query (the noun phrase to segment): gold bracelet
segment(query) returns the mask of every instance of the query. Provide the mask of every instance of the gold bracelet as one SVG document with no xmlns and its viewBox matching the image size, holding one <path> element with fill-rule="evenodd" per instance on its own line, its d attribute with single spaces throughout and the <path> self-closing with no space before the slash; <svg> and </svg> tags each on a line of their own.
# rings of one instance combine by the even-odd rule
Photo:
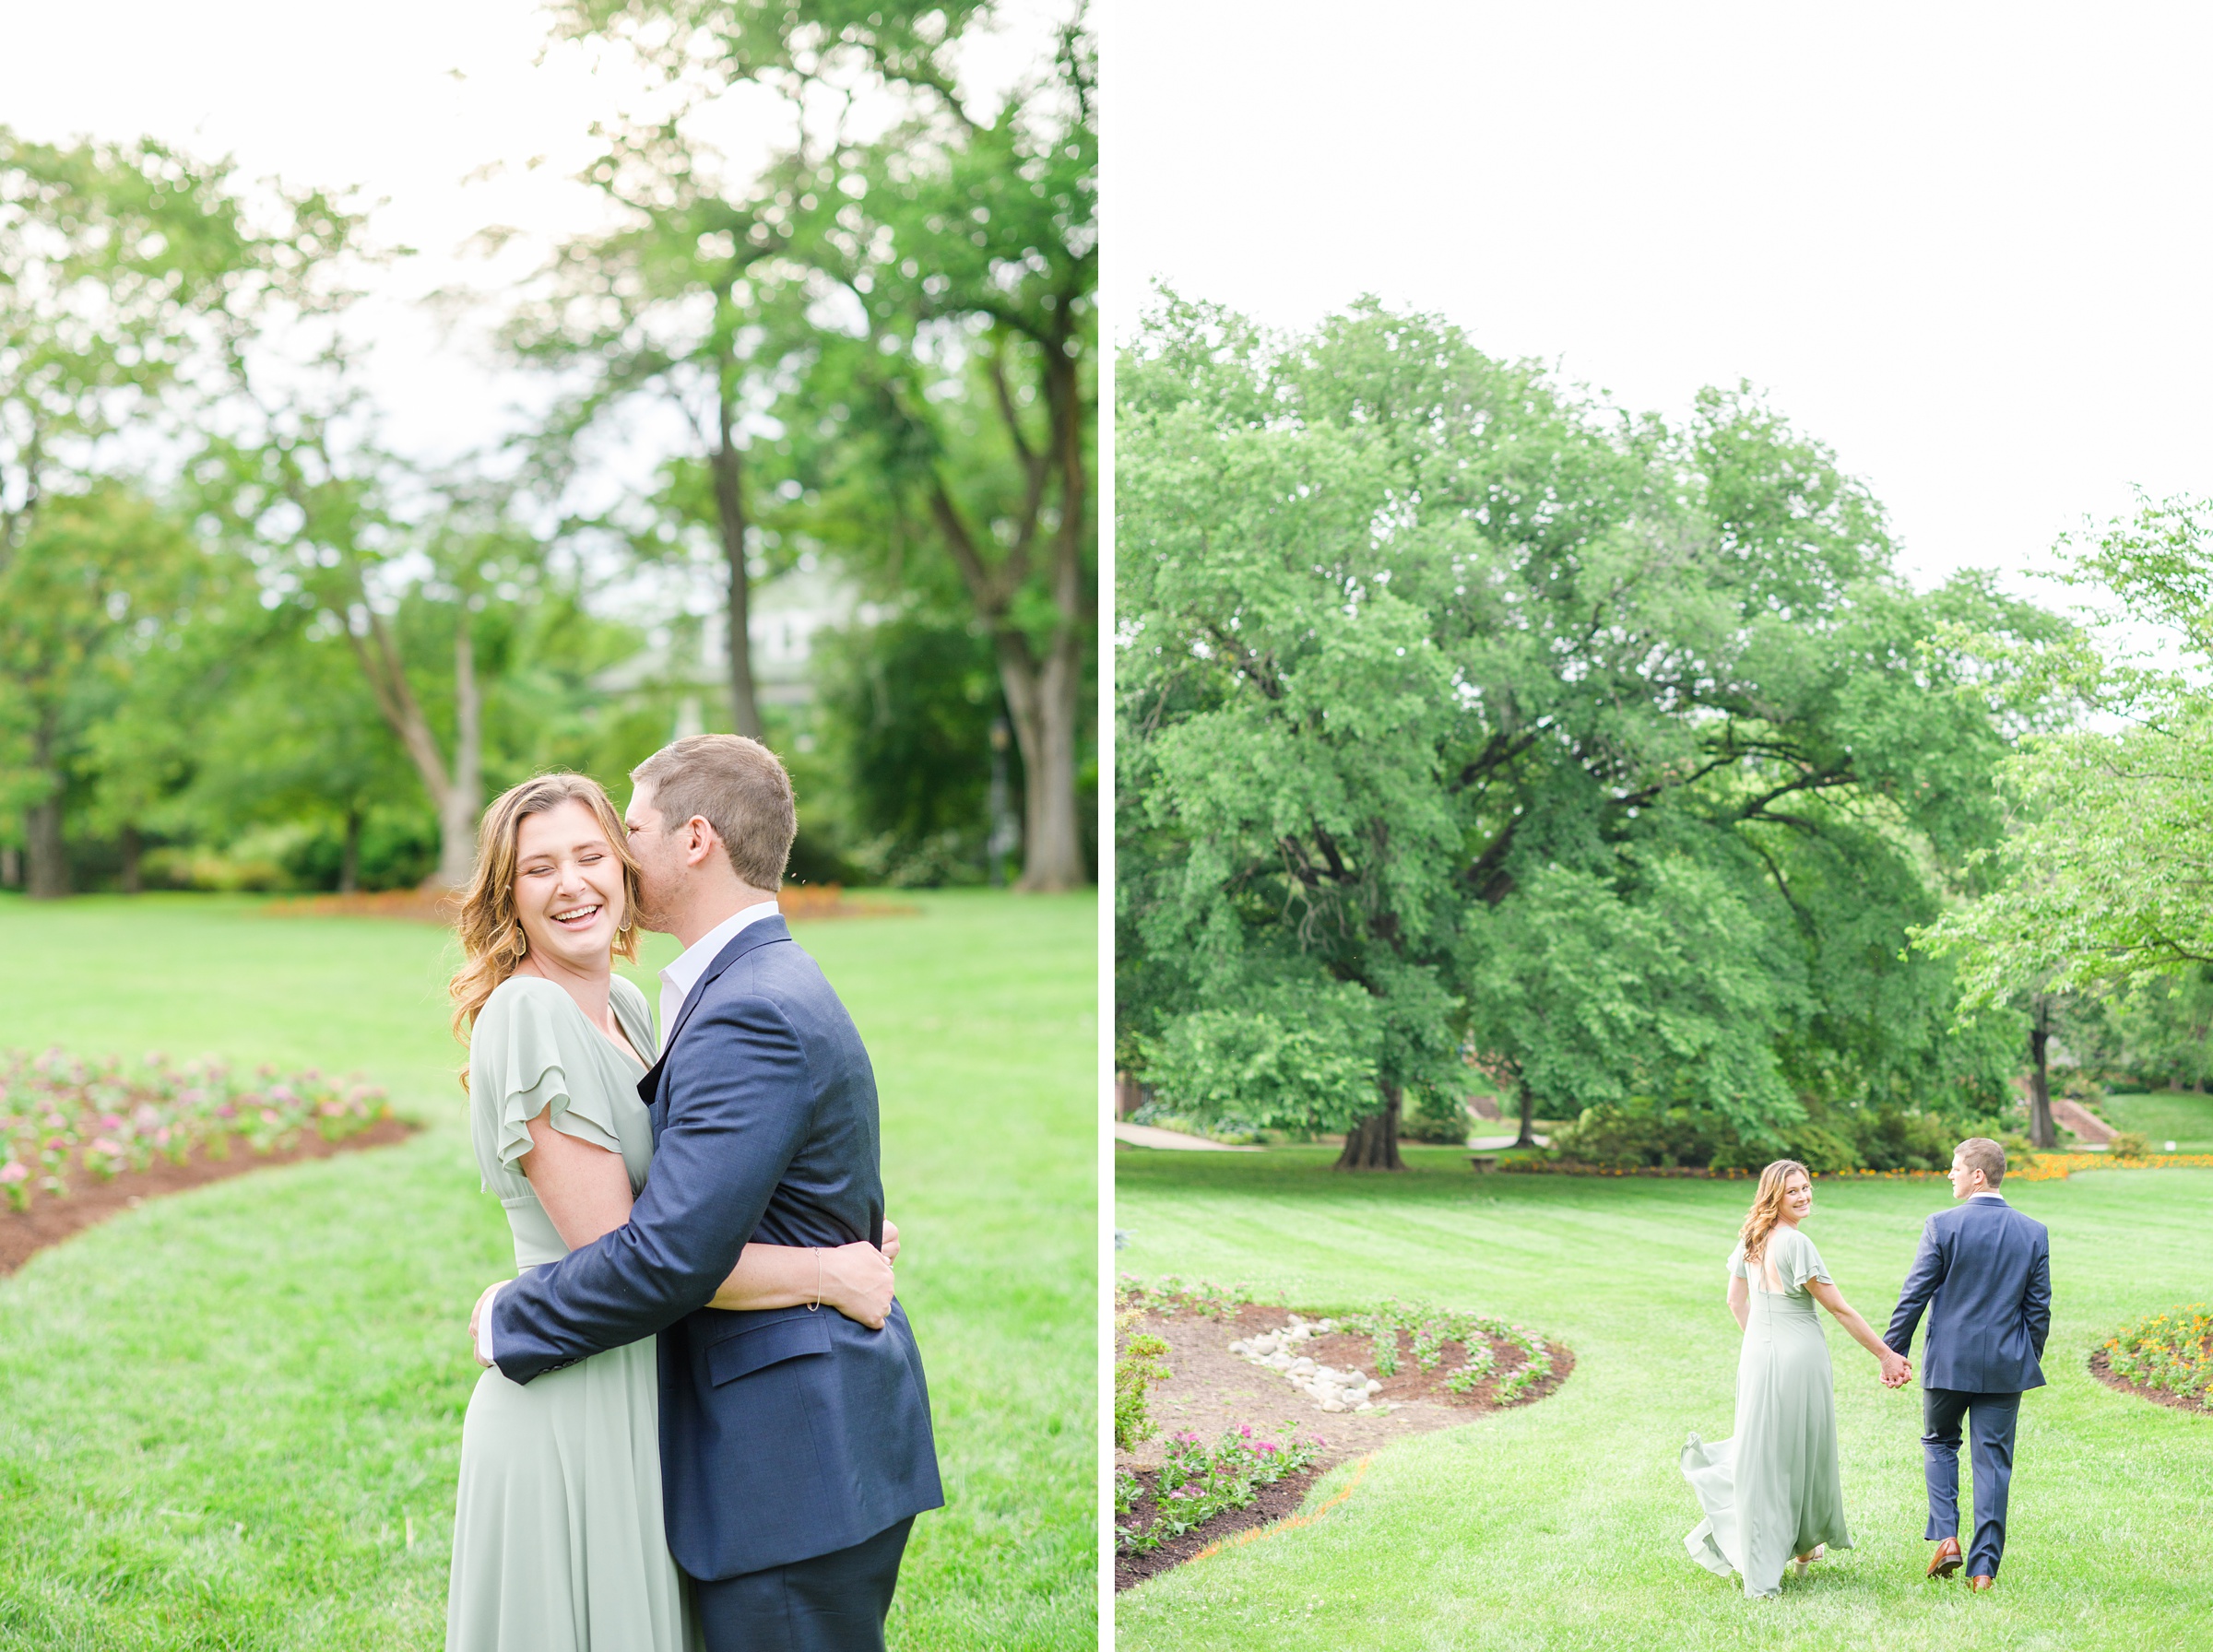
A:
<svg viewBox="0 0 2213 1652">
<path fill-rule="evenodd" d="M 810 1304 L 810 1311 L 814 1312 L 820 1307 L 822 1297 L 822 1260 L 820 1249 L 816 1247 L 811 1247 L 817 1260 L 817 1285 L 814 1302 Z"/>
</svg>

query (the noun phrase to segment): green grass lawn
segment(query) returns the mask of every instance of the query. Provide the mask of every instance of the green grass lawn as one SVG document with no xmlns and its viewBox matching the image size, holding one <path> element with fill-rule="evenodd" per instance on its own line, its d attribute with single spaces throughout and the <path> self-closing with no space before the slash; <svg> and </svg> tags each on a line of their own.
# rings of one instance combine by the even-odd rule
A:
<svg viewBox="0 0 2213 1652">
<path fill-rule="evenodd" d="M 2213 1097 L 2184 1092 L 2155 1092 L 2110 1093 L 2100 1106 L 2103 1117 L 2117 1129 L 2143 1133 L 2154 1152 L 2165 1150 L 2166 1140 L 2175 1140 L 2177 1152 L 2213 1152 Z"/>
<path fill-rule="evenodd" d="M 467 1309 L 484 1282 L 513 1273 L 503 1214 L 477 1186 L 446 1024 L 447 937 L 423 926 L 373 920 L 270 918 L 251 900 L 147 896 L 39 907 L 0 897 L 0 1044 L 199 1054 L 367 1072 L 428 1129 L 403 1147 L 260 1173 L 143 1206 L 36 1257 L 0 1293 L 0 1648 L 427 1648 L 440 1646 L 460 1425 L 476 1373 L 463 1338 Z M 892 1622 L 899 1648 L 1088 1647 L 1095 1639 L 1095 901 L 960 894 L 918 897 L 924 916 L 816 922 L 798 931 L 843 995 L 872 1052 L 882 1094 L 887 1201 L 907 1241 L 900 1287 L 927 1360 L 950 1507 L 917 1521 Z M 656 937 L 641 981 L 674 953 Z"/>
<path fill-rule="evenodd" d="M 2101 1171 L 2009 1190 L 2014 1203 L 2052 1228 L 2054 1307 L 2044 1387 L 2023 1403 L 2004 1573 L 1990 1597 L 1926 1581 L 1918 1391 L 1884 1391 L 1865 1353 L 1830 1325 L 1847 1509 L 1856 1544 L 1762 1602 L 1692 1564 L 1681 1541 L 1699 1513 L 1676 1463 L 1686 1434 L 1729 1435 L 1739 1335 L 1723 1301 L 1725 1262 L 1751 1188 L 1695 1181 L 1473 1176 L 1452 1151 L 1414 1149 L 1402 1176 L 1334 1174 L 1326 1149 L 1284 1149 L 1260 1155 L 1119 1151 L 1116 1221 L 1130 1236 L 1118 1263 L 1126 1273 L 1244 1282 L 1292 1305 L 1343 1311 L 1388 1296 L 1497 1313 L 1568 1342 L 1579 1363 L 1566 1386 L 1544 1402 L 1380 1451 L 1354 1495 L 1316 1522 L 1177 1569 L 1117 1599 L 1118 1644 L 1176 1652 L 1285 1644 L 1337 1648 L 2121 1648 L 2204 1644 L 2213 1563 L 2203 1536 L 2213 1515 L 2213 1419 L 2156 1407 L 2098 1386 L 2084 1363 L 2099 1333 L 2153 1309 L 2213 1297 L 2213 1171 Z M 1944 1182 L 1821 1184 L 1808 1228 L 1846 1297 L 1881 1327 L 1927 1214 L 1949 1199 Z M 1310 1493 L 1309 1508 L 1346 1483 L 1345 1465 Z"/>
</svg>

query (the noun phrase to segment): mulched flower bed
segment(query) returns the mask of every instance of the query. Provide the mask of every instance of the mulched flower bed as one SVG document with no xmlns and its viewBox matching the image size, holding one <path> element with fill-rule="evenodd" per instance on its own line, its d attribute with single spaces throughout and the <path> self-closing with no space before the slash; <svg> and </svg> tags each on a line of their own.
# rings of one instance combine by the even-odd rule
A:
<svg viewBox="0 0 2213 1652">
<path fill-rule="evenodd" d="M 39 1193 L 24 1211 L 0 1211 L 0 1278 L 13 1273 L 41 1249 L 57 1244 L 125 1209 L 136 1208 L 148 1198 L 183 1191 L 236 1175 L 274 1166 L 398 1143 L 420 1127 L 398 1117 L 386 1117 L 343 1139 L 330 1140 L 314 1134 L 305 1135 L 290 1148 L 257 1152 L 243 1136 L 228 1139 L 229 1158 L 212 1157 L 206 1149 L 196 1150 L 182 1164 L 162 1160 L 145 1171 L 124 1171 L 106 1181 L 85 1185 L 64 1198 Z"/>
<path fill-rule="evenodd" d="M 89 1059 L 49 1049 L 37 1055 L 0 1051 L 0 1275 L 12 1271 L 32 1254 L 141 1200 L 272 1164 L 399 1140 L 414 1127 L 394 1116 L 382 1091 L 357 1081 L 332 1081 L 313 1069 L 285 1075 L 267 1066 L 247 1075 L 213 1057 L 179 1064 L 156 1052 L 131 1063 L 112 1056 Z"/>
<path fill-rule="evenodd" d="M 1153 1390 L 1149 1407 L 1162 1433 L 1117 1457 L 1117 1468 L 1150 1488 L 1172 1436 L 1182 1432 L 1208 1439 L 1250 1422 L 1320 1437 L 1313 1466 L 1260 1490 L 1253 1505 L 1222 1513 L 1144 1555 L 1117 1553 L 1118 1589 L 1189 1560 L 1224 1538 L 1296 1512 L 1308 1486 L 1334 1466 L 1404 1436 L 1463 1425 L 1499 1410 L 1535 1403 L 1556 1390 L 1574 1370 L 1575 1355 L 1562 1343 L 1515 1332 L 1541 1345 L 1551 1371 L 1533 1382 L 1515 1383 L 1529 1357 L 1520 1344 L 1502 1336 L 1482 1336 L 1491 1374 L 1462 1392 L 1450 1386 L 1478 1354 L 1461 1340 L 1429 1339 L 1430 1361 L 1426 1364 L 1416 1342 L 1425 1310 L 1390 1303 L 1366 1315 L 1297 1315 L 1305 1323 L 1362 1324 L 1361 1331 L 1339 1329 L 1301 1339 L 1297 1351 L 1320 1366 L 1368 1373 L 1381 1385 L 1370 1400 L 1379 1409 L 1329 1412 L 1282 1374 L 1229 1351 L 1229 1346 L 1286 1329 L 1295 1317 L 1285 1307 L 1237 1300 L 1242 1294 L 1165 1280 L 1153 1289 L 1126 1280 L 1119 1303 L 1145 1310 L 1131 1330 L 1166 1339 L 1170 1380 Z M 1397 1320 L 1398 1369 L 1387 1375 L 1379 1369 L 1377 1333 Z M 1136 1528 L 1150 1520 L 1150 1490 L 1117 1525 Z"/>
<path fill-rule="evenodd" d="M 1256 1489 L 1256 1501 L 1245 1507 L 1222 1511 L 1202 1527 L 1166 1540 L 1148 1553 L 1116 1553 L 1116 1588 L 1118 1592 L 1190 1560 L 1209 1547 L 1242 1531 L 1269 1524 L 1296 1513 L 1311 1485 L 1326 1471 L 1320 1465 L 1285 1476 L 1283 1480 Z M 1144 1489 L 1142 1495 L 1132 1501 L 1130 1516 L 1118 1518 L 1118 1525 L 1141 1526 L 1152 1520 L 1154 1510 L 1153 1489 L 1158 1478 L 1157 1469 L 1138 1469 L 1135 1476 Z"/>
<path fill-rule="evenodd" d="M 2170 1309 L 2112 1334 L 2089 1355 L 2089 1367 L 2094 1377 L 2110 1387 L 2160 1405 L 2201 1414 L 2213 1413 L 2207 1396 L 2213 1382 L 2213 1320 L 2201 1304 Z"/>
</svg>

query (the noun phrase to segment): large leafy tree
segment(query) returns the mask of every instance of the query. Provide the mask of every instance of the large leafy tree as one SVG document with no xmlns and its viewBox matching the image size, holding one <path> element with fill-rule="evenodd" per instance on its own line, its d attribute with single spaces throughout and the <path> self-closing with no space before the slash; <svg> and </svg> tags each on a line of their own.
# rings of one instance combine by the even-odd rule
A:
<svg viewBox="0 0 2213 1652">
<path fill-rule="evenodd" d="M 242 187 L 226 164 L 204 165 L 148 139 L 133 145 L 31 143 L 0 126 L 0 714 L 18 728 L 23 758 L 14 792 L 26 808 L 31 892 L 50 896 L 67 891 L 62 814 L 68 788 L 66 709 L 82 672 L 105 657 L 105 644 L 147 618 L 139 606 L 154 564 L 176 561 L 176 527 L 148 513 L 146 491 L 117 481 L 164 436 L 236 389 L 251 338 L 277 319 L 315 313 L 330 301 L 319 277 L 328 254 L 353 233 L 353 220 L 322 195 Z"/>
<path fill-rule="evenodd" d="M 2207 671 L 2213 667 L 2213 505 L 2149 502 L 2089 544 L 2073 547 L 2065 577 L 2103 598 L 2106 627 L 2094 626 L 2027 647 L 2008 638 L 1966 637 L 2030 690 L 2070 704 L 2078 714 L 2064 726 L 2037 731 L 2000 770 L 2010 829 L 2003 846 L 1986 852 L 1998 883 L 1987 898 L 1947 914 L 1924 938 L 1931 948 L 1960 953 L 1972 1003 L 1994 1003 L 2020 991 L 2112 988 L 2157 973 L 2186 973 L 2213 963 L 2213 714 Z"/>
<path fill-rule="evenodd" d="M 1994 1100 L 2006 1070 L 1995 1049 L 1952 1034 L 1949 970 L 1899 955 L 1908 924 L 1934 917 L 1948 872 L 1998 828 L 1987 778 L 2006 748 L 2000 711 L 1963 661 L 1923 645 L 1943 622 L 2037 635 L 2045 622 L 1971 578 L 1919 597 L 1895 577 L 1878 509 L 1820 450 L 1744 394 L 1708 394 L 1683 431 L 1585 403 L 1531 367 L 1488 361 L 1445 324 L 1363 305 L 1298 339 L 1268 338 L 1233 315 L 1168 300 L 1123 372 L 1119 490 L 1123 1046 L 1178 1104 L 1347 1132 L 1345 1166 L 1391 1166 L 1405 1088 L 1453 1084 L 1462 1043 L 1519 1088 L 1524 1122 L 1599 1103 L 1698 1109 L 1748 1140 L 1773 1144 L 1807 1106 Z"/>
<path fill-rule="evenodd" d="M 95 730 L 127 683 L 136 657 L 186 618 L 202 554 L 181 523 L 141 492 L 111 482 L 41 501 L 34 521 L 0 566 L 0 732 L 12 733 L 21 761 L 11 765 L 12 790 L 23 800 L 29 852 L 28 893 L 49 899 L 70 892 L 64 812 L 73 779 L 89 779 L 97 767 L 89 748 Z M 127 850 L 143 796 L 118 797 Z M 126 853 L 126 884 L 134 874 Z"/>
<path fill-rule="evenodd" d="M 1970 1012 L 2027 1004 L 2032 1020 L 2032 1095 L 2039 1144 L 2052 1144 L 2046 1059 L 2055 1006 L 2071 991 L 2116 997 L 2132 1005 L 2147 1035 L 2164 1011 L 2181 1006 L 2183 1026 L 2213 960 L 2213 860 L 2207 852 L 2213 806 L 2213 694 L 2206 686 L 2213 656 L 2213 551 L 2208 551 L 2208 505 L 2184 501 L 2146 502 L 2091 542 L 2065 545 L 2065 580 L 2095 596 L 2088 627 L 2037 640 L 1961 634 L 1963 645 L 1980 649 L 2045 711 L 2040 726 L 1998 772 L 2009 823 L 2005 843 L 1980 852 L 1993 887 L 1984 898 L 1955 907 L 1919 933 L 1924 950 L 1959 961 Z M 2190 1071 L 2191 1063 L 2170 1053 L 2161 1064 Z M 2052 707 L 2075 714 L 2054 726 Z"/>
<path fill-rule="evenodd" d="M 573 280 L 563 289 L 567 349 L 604 336 L 595 383 L 696 384 L 714 418 L 700 420 L 735 603 L 742 599 L 740 417 L 747 396 L 763 390 L 799 511 L 775 531 L 814 537 L 895 594 L 919 554 L 941 559 L 992 643 L 1024 775 L 1024 886 L 1066 889 L 1085 879 L 1077 796 L 1095 625 L 1095 152 L 1093 45 L 1080 12 L 1062 30 L 1050 65 L 991 109 L 978 107 L 955 69 L 961 51 L 993 14 L 988 4 L 870 6 L 732 0 L 579 0 L 563 10 L 566 30 L 621 42 L 680 90 L 679 112 L 650 130 L 624 134 L 595 173 L 628 211 L 616 269 L 581 303 Z M 791 112 L 793 138 L 763 169 L 743 179 L 716 172 L 698 133 L 702 112 L 738 91 L 770 92 Z M 688 306 L 658 332 L 639 319 Z"/>
</svg>

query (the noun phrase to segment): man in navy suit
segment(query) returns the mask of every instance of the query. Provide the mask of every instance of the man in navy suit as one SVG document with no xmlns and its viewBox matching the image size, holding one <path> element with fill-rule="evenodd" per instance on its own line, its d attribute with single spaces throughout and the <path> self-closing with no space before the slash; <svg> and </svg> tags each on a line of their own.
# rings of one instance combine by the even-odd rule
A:
<svg viewBox="0 0 2213 1652">
<path fill-rule="evenodd" d="M 858 1032 L 812 960 L 794 943 L 774 901 L 797 829 L 789 776 L 763 745 L 737 736 L 701 736 L 677 741 L 638 767 L 626 822 L 640 873 L 640 919 L 687 948 L 663 974 L 661 1053 L 640 1086 L 656 1134 L 651 1173 L 625 1226 L 500 1288 L 480 1311 L 480 1351 L 517 1383 L 657 1332 L 664 1495 L 669 1548 L 688 1577 L 709 1652 L 882 1652 L 884 1622 L 913 1516 L 942 1504 L 923 1372 L 910 1326 L 895 1301 L 880 1330 L 810 1306 L 736 1313 L 705 1306 L 749 1241 L 822 1248 L 883 1238 L 877 1093 Z"/>
<path fill-rule="evenodd" d="M 1967 1562 L 1970 1589 L 1993 1588 L 2002 1555 L 2017 1422 L 2022 1391 L 2044 1385 L 2039 1363 L 2049 1331 L 2051 1297 L 2047 1230 L 2008 1206 L 1997 1190 L 2006 1172 L 2005 1151 L 1996 1142 L 1978 1137 L 1959 1145 L 1950 1174 L 1958 1206 L 1931 1216 L 1885 1339 L 1887 1346 L 1904 1356 L 1925 1307 L 1930 1313 L 1922 1378 L 1924 1393 L 1924 1464 L 1930 1506 L 1926 1537 L 1938 1542 L 1927 1575 L 1947 1578 L 1963 1564 L 1959 1540 L 1958 1459 L 1963 1417 L 1971 1434 L 1975 1526 Z"/>
</svg>

